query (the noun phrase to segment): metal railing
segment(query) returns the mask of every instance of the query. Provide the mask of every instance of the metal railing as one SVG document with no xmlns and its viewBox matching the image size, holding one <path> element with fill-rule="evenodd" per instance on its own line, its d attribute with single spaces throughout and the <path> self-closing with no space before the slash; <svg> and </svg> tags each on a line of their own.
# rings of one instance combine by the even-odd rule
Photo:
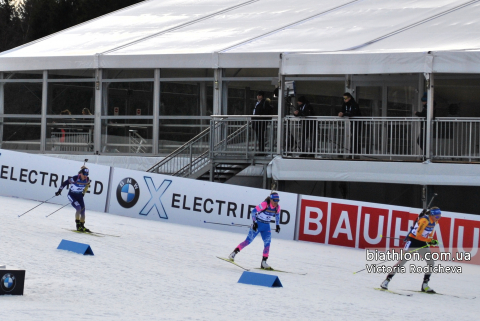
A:
<svg viewBox="0 0 480 321">
<path fill-rule="evenodd" d="M 468 118 L 436 118 L 432 123 L 432 159 L 442 160 L 463 161 L 478 161 L 480 158 L 480 119 Z"/>
<path fill-rule="evenodd" d="M 213 119 L 211 125 L 212 129 L 211 144 L 211 159 L 219 158 L 250 159 L 256 156 L 272 158 L 276 151 L 277 123 L 277 118 L 261 116 L 222 116 L 222 118 L 217 118 Z"/>
<path fill-rule="evenodd" d="M 137 131 L 138 130 L 129 130 L 129 152 L 137 154 L 138 153 L 147 153 L 148 151 L 147 140 L 142 137 Z"/>
<path fill-rule="evenodd" d="M 196 170 L 206 165 L 210 161 L 208 157 L 210 138 L 210 128 L 207 128 L 180 147 L 168 155 L 161 161 L 150 168 L 146 172 L 153 172 L 178 176 L 187 176 Z"/>
<path fill-rule="evenodd" d="M 89 128 L 87 132 L 82 131 L 78 132 L 74 131 L 69 128 L 64 130 L 60 129 L 51 132 L 51 138 L 50 142 L 52 151 L 75 151 L 88 152 L 93 150 L 93 130 Z"/>
<path fill-rule="evenodd" d="M 302 156 L 330 158 L 343 157 L 364 157 L 368 159 L 387 160 L 421 160 L 425 159 L 426 133 L 426 120 L 418 117 L 394 117 L 390 118 L 374 117 L 341 118 L 337 117 L 286 117 L 283 123 L 284 129 L 282 152 L 284 156 Z M 189 176 L 217 159 L 233 159 L 241 160 L 257 158 L 273 157 L 276 153 L 277 117 L 253 116 L 212 116 L 210 127 L 176 150 L 147 171 L 185 177 Z M 464 118 L 438 118 L 431 123 L 431 149 L 432 159 L 441 160 L 445 159 L 470 161 L 480 159 L 480 119 Z"/>
<path fill-rule="evenodd" d="M 300 156 L 321 157 L 344 156 L 349 157 L 362 156 L 386 159 L 394 159 L 423 158 L 423 149 L 425 145 L 425 122 L 422 118 L 414 117 L 396 118 L 368 117 L 342 118 L 336 117 L 312 117 L 300 118 L 286 117 L 284 121 L 284 137 L 283 156 Z"/>
</svg>

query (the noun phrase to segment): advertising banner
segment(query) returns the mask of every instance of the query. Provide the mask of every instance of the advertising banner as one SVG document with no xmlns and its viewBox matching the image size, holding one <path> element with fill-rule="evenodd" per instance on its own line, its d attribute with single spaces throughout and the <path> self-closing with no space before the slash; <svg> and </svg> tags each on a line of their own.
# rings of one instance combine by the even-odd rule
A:
<svg viewBox="0 0 480 321">
<path fill-rule="evenodd" d="M 309 196 L 301 196 L 300 203 L 298 234 L 299 240 L 358 248 L 372 248 L 385 250 L 394 249 L 403 249 L 405 244 L 404 240 L 422 209 L 420 209 L 370 203 Z M 431 249 L 432 251 L 447 252 L 455 258 L 458 253 L 469 252 L 471 256 L 469 260 L 463 260 L 464 263 L 480 264 L 479 242 L 480 228 L 480 216 L 442 211 L 442 218 L 436 225 L 433 238 L 439 241 L 439 246 Z"/>
<path fill-rule="evenodd" d="M 176 223 L 201 227 L 205 227 L 228 231 L 246 232 L 247 227 L 240 229 L 238 225 L 248 225 L 252 223 L 250 211 L 263 201 L 271 193 L 267 190 L 181 178 L 151 173 L 115 168 L 112 177 L 108 212 L 125 216 Z M 275 237 L 292 240 L 294 238 L 297 201 L 297 194 L 279 192 L 281 213 L 280 218 L 281 232 L 271 234 Z M 272 230 L 276 225 L 272 223 Z"/>
<path fill-rule="evenodd" d="M 40 201 L 45 201 L 53 196 L 63 181 L 67 180 L 69 176 L 73 176 L 77 174 L 84 162 L 81 162 L 61 159 L 33 154 L 23 153 L 0 149 L 0 195 L 7 196 L 11 196 Z M 90 170 L 91 187 L 85 197 L 85 202 L 89 210 L 104 212 L 107 198 L 107 191 L 109 179 L 110 167 L 106 166 L 91 164 L 87 162 L 86 165 Z M 67 195 L 69 188 L 65 188 L 61 195 L 50 200 L 47 202 L 64 205 L 68 203 Z"/>
</svg>

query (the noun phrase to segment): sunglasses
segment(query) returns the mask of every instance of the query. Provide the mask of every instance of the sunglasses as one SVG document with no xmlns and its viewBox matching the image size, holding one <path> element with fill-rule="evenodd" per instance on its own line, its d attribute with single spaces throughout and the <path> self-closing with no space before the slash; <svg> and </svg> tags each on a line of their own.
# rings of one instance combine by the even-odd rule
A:
<svg viewBox="0 0 480 321">
<path fill-rule="evenodd" d="M 350 97 L 343 97 L 344 100 L 346 100 L 350 99 Z"/>
</svg>

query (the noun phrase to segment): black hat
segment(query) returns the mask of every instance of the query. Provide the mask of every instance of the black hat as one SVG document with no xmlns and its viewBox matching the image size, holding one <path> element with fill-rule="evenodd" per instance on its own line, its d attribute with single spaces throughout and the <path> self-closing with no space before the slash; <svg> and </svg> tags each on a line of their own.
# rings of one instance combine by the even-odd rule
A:
<svg viewBox="0 0 480 321">
<path fill-rule="evenodd" d="M 307 100 L 306 100 L 305 96 L 300 96 L 297 100 L 297 102 L 306 103 Z"/>
<path fill-rule="evenodd" d="M 424 92 L 424 93 L 421 99 L 422 102 L 427 102 L 428 99 L 427 92 Z"/>
<path fill-rule="evenodd" d="M 260 96 L 265 97 L 265 92 L 263 91 L 258 91 L 257 96 Z"/>
</svg>

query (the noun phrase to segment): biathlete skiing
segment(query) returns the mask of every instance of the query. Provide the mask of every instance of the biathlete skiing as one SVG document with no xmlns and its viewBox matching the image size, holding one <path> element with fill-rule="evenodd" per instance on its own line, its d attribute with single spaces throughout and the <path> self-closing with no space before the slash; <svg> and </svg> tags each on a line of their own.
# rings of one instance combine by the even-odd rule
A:
<svg viewBox="0 0 480 321">
<path fill-rule="evenodd" d="M 441 217 L 441 210 L 437 207 L 432 207 L 431 209 L 421 213 L 416 223 L 408 235 L 404 249 L 405 252 L 410 252 L 418 251 L 422 257 L 426 260 L 430 271 L 433 270 L 434 262 L 430 257 L 429 261 L 425 256 L 427 253 L 431 253 L 430 246 L 438 246 L 438 241 L 433 239 L 434 230 L 437 223 Z M 432 293 L 436 293 L 433 289 L 429 287 L 428 283 L 430 280 L 431 273 L 425 273 L 421 289 L 422 292 Z M 398 269 L 393 269 L 394 272 L 388 274 L 385 280 L 380 285 L 382 289 L 388 290 L 388 285 Z M 394 267 L 402 267 L 407 261 L 405 258 L 397 263 Z"/>
<path fill-rule="evenodd" d="M 85 222 L 85 209 L 84 196 L 90 186 L 89 169 L 83 166 L 82 167 L 78 174 L 64 181 L 55 194 L 57 196 L 61 195 L 62 191 L 66 186 L 70 184 L 70 188 L 67 196 L 72 205 L 76 210 L 75 216 L 76 228 L 77 231 L 90 233 L 91 231 L 84 226 Z"/>
<path fill-rule="evenodd" d="M 235 257 L 242 249 L 250 244 L 260 232 L 264 244 L 263 257 L 261 263 L 261 269 L 272 269 L 266 262 L 269 256 L 269 252 L 271 240 L 271 230 L 270 225 L 271 217 L 275 216 L 276 227 L 275 232 L 280 233 L 279 218 L 280 210 L 278 193 L 274 192 L 267 197 L 264 201 L 252 210 L 251 215 L 253 221 L 246 240 L 239 244 L 229 256 L 228 259 L 233 262 Z"/>
</svg>

